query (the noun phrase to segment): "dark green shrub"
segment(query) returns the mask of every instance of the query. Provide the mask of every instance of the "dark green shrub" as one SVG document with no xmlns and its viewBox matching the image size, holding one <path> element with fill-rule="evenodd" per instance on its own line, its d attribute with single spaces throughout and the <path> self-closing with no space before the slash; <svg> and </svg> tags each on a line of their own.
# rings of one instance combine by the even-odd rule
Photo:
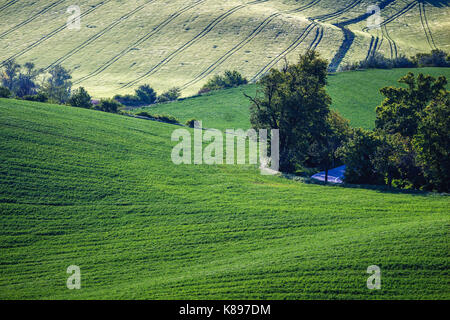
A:
<svg viewBox="0 0 450 320">
<path fill-rule="evenodd" d="M 185 125 L 191 128 L 194 128 L 195 124 L 195 123 L 197 120 L 193 118 L 194 119 L 191 119 L 187 120 L 185 124 L 187 124 Z"/>
<path fill-rule="evenodd" d="M 117 112 L 122 105 L 113 99 L 101 99 L 99 104 L 95 106 L 95 109 L 101 111 L 113 113 L 117 113 Z"/>
<path fill-rule="evenodd" d="M 165 92 L 159 96 L 157 102 L 160 103 L 168 102 L 177 100 L 180 97 L 181 93 L 180 89 L 178 87 L 174 87 Z"/>
<path fill-rule="evenodd" d="M 155 102 L 157 98 L 157 94 L 153 88 L 146 84 L 147 85 L 142 85 L 138 87 L 139 88 L 135 90 L 135 94 L 143 105 L 147 104 L 147 105 L 155 103 Z"/>
<path fill-rule="evenodd" d="M 0 86 L 0 98 L 8 98 L 12 95 L 11 94 L 10 90 L 2 86 Z"/>
<path fill-rule="evenodd" d="M 91 97 L 86 90 L 85 90 L 82 86 L 74 91 L 68 102 L 71 106 L 83 108 L 92 108 Z"/>
<path fill-rule="evenodd" d="M 47 102 L 48 100 L 48 95 L 44 92 L 38 92 L 37 94 L 33 95 L 27 95 L 22 98 L 25 100 L 39 102 Z"/>
<path fill-rule="evenodd" d="M 142 111 L 135 114 L 138 116 L 147 117 L 149 118 L 153 118 L 152 117 L 148 112 Z"/>
<path fill-rule="evenodd" d="M 154 115 L 151 117 L 162 122 L 174 124 L 179 124 L 179 120 L 172 116 L 168 115 Z"/>
<path fill-rule="evenodd" d="M 209 79 L 205 85 L 200 89 L 199 94 L 214 90 L 230 88 L 242 85 L 248 83 L 247 79 L 242 76 L 238 71 L 231 71 L 227 70 L 229 71 L 225 71 L 224 75 L 216 75 Z"/>
<path fill-rule="evenodd" d="M 139 106 L 143 105 L 142 101 L 137 96 L 128 94 L 126 95 L 116 95 L 112 98 L 115 100 L 121 104 L 122 104 L 126 106 Z"/>
</svg>

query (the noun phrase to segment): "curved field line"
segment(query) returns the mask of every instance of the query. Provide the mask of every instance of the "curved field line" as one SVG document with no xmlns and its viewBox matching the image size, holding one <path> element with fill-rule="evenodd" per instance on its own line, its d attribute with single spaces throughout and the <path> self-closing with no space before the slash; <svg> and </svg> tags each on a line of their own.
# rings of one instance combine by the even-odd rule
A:
<svg viewBox="0 0 450 320">
<path fill-rule="evenodd" d="M 362 1 L 360 0 L 355 0 L 348 6 L 330 14 L 322 15 L 310 18 L 311 21 L 318 20 L 320 23 L 327 20 L 338 16 L 352 9 Z M 344 41 L 335 57 L 333 58 L 332 63 L 338 63 L 338 65 L 343 58 L 340 53 L 344 50 L 345 52 L 350 48 L 351 44 L 347 45 L 350 38 L 352 43 L 354 37 L 349 37 L 347 33 L 344 30 Z M 252 81 L 256 81 L 263 74 L 269 70 L 264 71 L 268 65 L 267 65 L 252 77 Z M 274 63 L 269 63 L 269 65 L 274 66 L 281 58 L 278 57 L 273 60 L 278 60 Z M 298 42 L 294 49 L 300 45 Z M 293 51 L 289 49 L 288 53 Z M 309 29 L 308 33 L 311 31 Z"/>
<path fill-rule="evenodd" d="M 310 19 L 312 19 L 324 22 L 338 16 L 342 15 L 342 14 L 347 12 L 354 8 L 354 7 L 360 3 L 361 3 L 362 0 L 356 0 L 352 2 L 354 3 L 349 4 L 348 6 L 338 10 L 338 11 L 331 13 L 318 16 Z"/>
<path fill-rule="evenodd" d="M 215 69 L 226 61 L 230 57 L 250 42 L 265 29 L 270 22 L 274 19 L 282 14 L 282 12 L 278 12 L 271 15 L 263 20 L 258 27 L 253 30 L 246 38 L 236 45 L 217 60 L 206 69 L 204 70 L 193 79 L 184 84 L 184 85 L 179 88 L 183 90 L 192 85 L 203 79 L 208 75 L 212 73 Z M 314 0 L 308 4 L 298 8 L 291 10 L 285 12 L 287 13 L 297 13 L 307 9 L 311 7 L 322 0 Z"/>
<path fill-rule="evenodd" d="M 305 39 L 316 25 L 316 23 L 312 22 L 305 29 L 290 45 L 267 64 L 259 71 L 255 74 L 251 80 L 253 82 L 263 75 L 269 70 L 285 56 L 291 52 L 299 46 Z"/>
<path fill-rule="evenodd" d="M 395 20 L 401 16 L 405 14 L 412 9 L 419 3 L 415 1 L 413 2 L 412 2 L 407 5 L 399 11 L 394 14 L 387 19 L 383 21 L 380 25 L 380 27 L 381 27 Z M 366 31 L 370 28 L 365 27 L 364 29 L 363 27 L 363 31 L 368 32 Z"/>
<path fill-rule="evenodd" d="M 390 59 L 393 59 L 393 46 L 390 39 L 388 37 L 383 28 L 383 27 L 386 28 L 384 25 L 381 29 L 382 34 L 383 38 L 386 38 L 388 42 L 390 49 Z"/>
<path fill-rule="evenodd" d="M 315 50 L 322 40 L 323 38 L 324 32 L 324 28 L 320 26 L 318 26 L 318 28 L 317 32 L 319 35 L 320 36 L 316 39 L 315 40 L 315 44 L 314 42 L 310 44 L 309 50 Z"/>
<path fill-rule="evenodd" d="M 120 52 L 104 63 L 95 70 L 90 73 L 89 74 L 78 79 L 73 82 L 74 84 L 78 84 L 99 74 L 116 62 L 135 47 L 143 43 L 152 37 L 163 28 L 171 22 L 176 18 L 185 12 L 197 6 L 206 1 L 207 0 L 200 0 L 185 7 L 169 16 L 168 18 L 156 26 L 151 29 L 153 30 L 147 33 L 132 44 L 124 49 Z"/>
<path fill-rule="evenodd" d="M 423 16 L 425 21 L 426 27 L 427 25 L 428 32 L 430 36 L 431 41 L 435 49 L 437 49 L 437 45 L 436 47 L 433 36 L 431 32 L 431 30 L 429 26 L 427 17 L 426 15 L 425 6 L 422 2 L 422 6 Z"/>
<path fill-rule="evenodd" d="M 236 6 L 232 8 L 213 20 L 198 34 L 193 38 L 181 46 L 166 57 L 154 66 L 148 71 L 142 75 L 120 87 L 120 88 L 124 88 L 129 87 L 135 84 L 144 78 L 154 73 L 160 69 L 164 65 L 171 61 L 177 55 L 197 42 L 205 36 L 218 24 L 237 11 L 244 8 L 248 5 L 256 4 L 268 1 L 269 0 L 257 0 L 245 4 Z"/>
<path fill-rule="evenodd" d="M 0 33 L 0 39 L 9 34 L 15 31 L 25 25 L 31 22 L 41 15 L 45 13 L 54 7 L 65 1 L 66 0 L 60 0 L 56 2 L 55 2 L 48 6 L 44 8 L 32 16 L 30 17 L 18 24 L 6 31 L 2 33 Z"/>
<path fill-rule="evenodd" d="M 419 3 L 419 10 L 421 22 L 427 41 L 431 49 L 435 49 L 436 48 L 433 37 L 432 36 L 431 31 L 429 27 L 425 12 L 425 7 L 423 3 Z"/>
<path fill-rule="evenodd" d="M 6 9 L 17 2 L 19 0 L 13 0 L 9 2 L 0 7 L 0 11 L 2 11 Z"/>
<path fill-rule="evenodd" d="M 106 27 L 101 31 L 91 37 L 58 59 L 45 68 L 44 70 L 47 70 L 57 64 L 59 64 L 64 61 L 90 44 L 98 39 L 105 34 L 111 30 L 120 23 L 125 20 L 129 18 L 133 15 L 141 10 L 146 6 L 152 3 L 157 0 L 150 0 L 145 3 L 139 6 L 133 10 L 127 13 Z"/>
<path fill-rule="evenodd" d="M 355 39 L 355 35 L 350 29 L 346 28 L 346 26 L 358 23 L 370 17 L 374 13 L 365 13 L 360 15 L 354 18 L 334 24 L 333 25 L 341 29 L 344 35 L 344 39 L 341 45 L 332 60 L 329 66 L 329 72 L 335 72 L 345 57 L 348 51 L 351 47 Z M 388 6 L 397 0 L 384 0 L 377 5 L 381 10 Z M 395 47 L 395 43 L 393 42 L 393 43 Z"/>
<path fill-rule="evenodd" d="M 16 58 L 26 53 L 42 43 L 43 42 L 49 39 L 58 33 L 62 31 L 67 27 L 65 23 L 64 24 L 54 30 L 40 39 L 29 45 L 24 49 L 4 60 L 0 63 L 0 66 L 2 66 L 8 61 Z M 99 3 L 94 7 L 91 7 L 91 8 L 80 15 L 80 19 L 81 18 L 85 16 L 88 15 L 100 7 L 107 3 L 113 1 L 111 0 L 106 0 Z"/>
</svg>

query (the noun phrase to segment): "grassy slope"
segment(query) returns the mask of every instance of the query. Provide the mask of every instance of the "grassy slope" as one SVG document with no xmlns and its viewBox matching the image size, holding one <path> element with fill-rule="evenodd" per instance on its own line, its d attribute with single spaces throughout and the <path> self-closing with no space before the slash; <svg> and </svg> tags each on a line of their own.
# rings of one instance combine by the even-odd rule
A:
<svg viewBox="0 0 450 320">
<path fill-rule="evenodd" d="M 159 92 L 174 86 L 181 86 L 201 75 L 200 81 L 182 90 L 184 95 L 191 95 L 212 75 L 231 68 L 238 69 L 250 78 L 280 55 L 286 55 L 292 60 L 311 45 L 316 38 L 317 31 L 323 31 L 323 37 L 317 48 L 330 62 L 343 42 L 343 32 L 332 24 L 341 23 L 365 14 L 369 4 L 383 3 L 387 0 L 319 0 L 272 0 L 250 5 L 250 0 L 230 0 L 226 1 L 206 0 L 196 6 L 187 8 L 195 0 L 135 0 L 82 0 L 77 2 L 83 15 L 81 19 L 81 31 L 64 29 L 69 14 L 65 11 L 74 2 L 70 0 L 20 0 L 0 11 L 0 62 L 15 56 L 21 63 L 31 60 L 39 67 L 46 67 L 53 63 L 58 62 L 72 70 L 76 81 L 105 65 L 105 69 L 76 85 L 84 85 L 95 97 L 112 96 L 117 93 L 131 92 L 141 83 L 151 83 Z M 360 60 L 366 57 L 372 39 L 379 38 L 377 50 L 390 57 L 392 48 L 397 49 L 397 54 L 403 53 L 409 55 L 436 47 L 449 51 L 448 23 L 449 7 L 448 2 L 439 0 L 427 1 L 420 5 L 416 4 L 408 11 L 401 11 L 411 1 L 398 0 L 390 2 L 381 12 L 383 20 L 389 21 L 383 30 L 362 31 L 367 24 L 366 19 L 348 26 L 355 34 L 355 39 L 344 57 L 343 62 Z M 144 77 L 128 88 L 121 89 L 122 85 L 143 75 L 157 65 L 155 72 Z M 309 24 L 307 18 L 315 18 L 318 26 L 297 41 Z M 310 3 L 314 4 L 299 12 L 291 11 Z M 421 20 L 422 7 L 425 7 L 426 23 Z M 337 13 L 325 19 L 319 16 L 331 13 Z M 8 0 L 0 0 L 1 8 Z M 227 11 L 231 14 L 221 18 Z M 209 70 L 210 65 L 214 65 L 215 69 Z M 392 15 L 397 18 L 389 20 Z"/>
<path fill-rule="evenodd" d="M 448 275 L 449 265 L 449 197 L 429 194 L 411 194 L 302 184 L 277 177 L 261 176 L 254 166 L 174 166 L 170 161 L 171 145 L 170 136 L 175 126 L 76 108 L 0 99 L 0 299 L 13 298 L 71 299 L 76 298 L 188 298 L 197 299 L 234 298 L 243 299 L 412 298 L 449 299 Z M 372 292 L 366 288 L 366 268 L 373 263 L 382 268 L 382 290 Z M 81 267 L 82 290 L 66 289 L 66 268 L 73 264 Z"/>
<path fill-rule="evenodd" d="M 429 74 L 436 77 L 443 74 L 450 80 L 450 68 L 420 68 L 414 69 L 372 70 L 347 72 L 330 75 L 327 89 L 333 101 L 333 108 L 337 110 L 345 117 L 350 120 L 352 125 L 356 127 L 373 128 L 375 119 L 375 107 L 381 103 L 383 97 L 379 92 L 380 88 L 391 85 L 398 86 L 397 80 L 408 72 Z M 150 113 L 157 114 L 167 114 L 175 116 L 183 122 L 191 118 L 202 120 L 204 127 L 221 129 L 234 128 L 250 128 L 249 120 L 248 99 L 243 95 L 242 91 L 254 96 L 256 89 L 255 84 L 244 87 L 218 91 L 202 96 L 191 98 L 168 104 L 164 104 L 141 108 Z M 140 108 L 134 111 L 139 112 Z"/>
</svg>

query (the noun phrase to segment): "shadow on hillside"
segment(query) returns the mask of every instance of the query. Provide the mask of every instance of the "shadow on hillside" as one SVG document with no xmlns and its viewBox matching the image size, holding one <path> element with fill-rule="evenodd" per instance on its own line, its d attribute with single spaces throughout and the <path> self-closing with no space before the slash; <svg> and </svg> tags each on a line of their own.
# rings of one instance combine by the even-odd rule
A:
<svg viewBox="0 0 450 320">
<path fill-rule="evenodd" d="M 296 176 L 288 174 L 282 174 L 281 177 L 292 180 L 307 184 L 311 184 L 325 186 L 350 189 L 361 189 L 372 190 L 380 193 L 393 194 L 405 194 L 417 196 L 423 196 L 436 195 L 449 196 L 450 194 L 433 192 L 416 190 L 410 190 L 400 189 L 392 187 L 376 185 L 352 184 L 348 184 L 344 183 L 342 184 L 338 184 L 330 183 L 326 184 L 323 182 L 310 178 Z"/>
<path fill-rule="evenodd" d="M 418 2 L 425 4 L 429 4 L 436 7 L 445 7 L 449 6 L 449 1 L 447 0 L 418 0 Z"/>
</svg>

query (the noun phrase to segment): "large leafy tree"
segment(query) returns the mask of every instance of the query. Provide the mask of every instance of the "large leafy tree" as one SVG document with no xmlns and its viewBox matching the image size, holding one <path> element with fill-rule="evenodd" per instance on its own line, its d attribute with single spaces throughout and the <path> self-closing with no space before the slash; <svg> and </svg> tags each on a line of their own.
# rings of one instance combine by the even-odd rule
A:
<svg viewBox="0 0 450 320">
<path fill-rule="evenodd" d="M 428 183 L 427 188 L 434 189 L 441 191 L 450 191 L 450 96 L 447 91 L 441 98 L 431 103 L 424 111 L 422 120 L 418 128 L 418 133 L 413 140 L 416 148 L 418 161 L 422 168 Z"/>
<path fill-rule="evenodd" d="M 50 100 L 61 103 L 65 103 L 69 100 L 71 93 L 72 82 L 70 81 L 72 77 L 69 71 L 60 65 L 54 65 L 49 71 L 49 76 L 46 81 L 44 85 L 44 91 L 48 96 Z"/>
<path fill-rule="evenodd" d="M 282 71 L 273 69 L 259 81 L 261 89 L 255 97 L 248 97 L 252 101 L 250 121 L 254 129 L 279 129 L 280 137 L 280 171 L 293 172 L 299 167 L 303 166 L 308 154 L 308 147 L 313 143 L 322 144 L 322 136 L 327 127 L 327 119 L 330 109 L 331 99 L 325 90 L 328 62 L 320 58 L 315 51 L 309 51 L 299 57 L 298 64 L 286 64 Z"/>
<path fill-rule="evenodd" d="M 405 84 L 407 87 L 385 87 L 379 91 L 385 96 L 385 100 L 376 109 L 376 128 L 390 134 L 399 133 L 405 137 L 411 137 L 416 134 L 418 125 L 420 121 L 421 115 L 426 106 L 439 97 L 445 89 L 447 82 L 445 77 L 441 76 L 437 79 L 431 76 L 420 74 L 416 77 L 410 72 L 399 80 L 399 83 Z"/>
</svg>

